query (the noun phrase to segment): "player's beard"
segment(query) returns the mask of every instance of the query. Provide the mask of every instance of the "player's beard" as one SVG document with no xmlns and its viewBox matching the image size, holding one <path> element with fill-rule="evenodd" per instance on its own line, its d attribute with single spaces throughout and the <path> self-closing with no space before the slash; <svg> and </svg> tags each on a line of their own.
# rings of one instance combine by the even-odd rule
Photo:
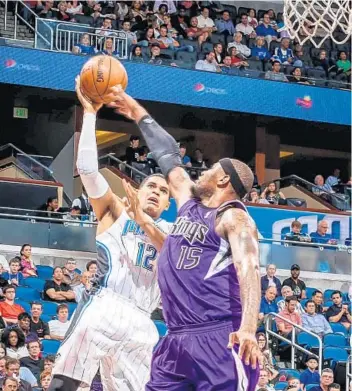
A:
<svg viewBox="0 0 352 391">
<path fill-rule="evenodd" d="M 214 191 L 210 187 L 197 183 L 199 184 L 194 184 L 191 188 L 192 194 L 194 199 L 203 200 L 209 198 L 213 195 Z"/>
</svg>

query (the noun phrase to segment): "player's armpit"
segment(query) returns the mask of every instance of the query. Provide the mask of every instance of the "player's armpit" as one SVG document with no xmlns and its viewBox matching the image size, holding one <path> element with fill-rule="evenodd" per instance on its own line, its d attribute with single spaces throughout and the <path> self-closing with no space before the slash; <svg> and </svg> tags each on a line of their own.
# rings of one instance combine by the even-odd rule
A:
<svg viewBox="0 0 352 391">
<path fill-rule="evenodd" d="M 124 208 L 122 200 L 116 195 L 112 191 L 110 187 L 109 187 L 106 193 L 102 197 L 98 198 L 88 198 L 92 206 L 97 219 L 99 222 L 103 220 L 104 216 L 110 213 L 114 221 L 120 216 Z"/>
<path fill-rule="evenodd" d="M 188 201 L 192 198 L 192 189 L 193 183 L 190 178 L 186 171 L 181 167 L 176 167 L 168 174 L 168 182 L 171 196 L 174 197 L 177 204 L 178 210 Z"/>
</svg>

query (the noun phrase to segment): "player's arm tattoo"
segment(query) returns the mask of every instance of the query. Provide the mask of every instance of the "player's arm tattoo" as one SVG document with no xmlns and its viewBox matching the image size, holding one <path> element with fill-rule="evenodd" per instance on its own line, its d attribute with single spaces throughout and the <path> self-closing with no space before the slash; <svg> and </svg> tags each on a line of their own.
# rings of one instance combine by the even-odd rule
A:
<svg viewBox="0 0 352 391">
<path fill-rule="evenodd" d="M 260 283 L 259 254 L 258 238 L 256 226 L 248 214 L 241 210 L 232 208 L 224 212 L 221 218 L 219 228 L 221 233 L 230 243 L 233 261 L 237 272 L 240 288 L 240 292 L 243 314 L 240 329 L 247 332 L 256 333 L 261 294 Z"/>
<path fill-rule="evenodd" d="M 187 172 L 181 167 L 176 167 L 168 174 L 168 182 L 170 189 L 171 196 L 175 198 L 178 208 L 178 209 L 186 202 L 192 197 L 192 191 L 191 189 L 193 184 Z"/>
</svg>

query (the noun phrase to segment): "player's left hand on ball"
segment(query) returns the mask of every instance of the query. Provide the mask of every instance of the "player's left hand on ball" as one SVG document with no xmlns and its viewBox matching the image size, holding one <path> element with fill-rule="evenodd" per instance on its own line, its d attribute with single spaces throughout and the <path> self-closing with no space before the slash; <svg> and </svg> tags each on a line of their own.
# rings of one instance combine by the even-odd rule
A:
<svg viewBox="0 0 352 391">
<path fill-rule="evenodd" d="M 243 331 L 238 330 L 237 332 L 230 333 L 229 338 L 228 348 L 232 349 L 235 344 L 239 345 L 239 358 L 244 360 L 246 365 L 251 365 L 254 370 L 261 358 L 261 353 L 259 348 L 254 334 L 249 332 Z"/>
<path fill-rule="evenodd" d="M 96 114 L 102 106 L 102 104 L 93 102 L 87 97 L 82 93 L 81 86 L 80 76 L 77 76 L 75 80 L 75 88 L 77 96 L 80 102 L 83 107 L 84 111 Z"/>
</svg>

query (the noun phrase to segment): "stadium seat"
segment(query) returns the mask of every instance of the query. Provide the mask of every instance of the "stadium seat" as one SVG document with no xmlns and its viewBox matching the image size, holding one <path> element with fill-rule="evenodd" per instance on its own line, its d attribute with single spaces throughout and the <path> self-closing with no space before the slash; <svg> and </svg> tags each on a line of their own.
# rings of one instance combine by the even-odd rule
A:
<svg viewBox="0 0 352 391">
<path fill-rule="evenodd" d="M 263 65 L 262 61 L 258 61 L 253 59 L 248 59 L 250 60 L 247 60 L 250 69 L 259 71 L 263 72 Z"/>
<path fill-rule="evenodd" d="M 223 43 L 221 44 L 225 45 L 225 40 L 224 35 L 216 33 L 213 33 L 211 37 L 211 41 L 213 44 L 218 43 Z"/>
<path fill-rule="evenodd" d="M 347 330 L 342 324 L 338 323 L 335 323 L 331 322 L 329 323 L 334 333 L 338 333 L 343 335 L 346 336 L 348 335 L 348 331 Z"/>
<path fill-rule="evenodd" d="M 343 293 L 343 302 L 348 303 L 350 302 L 350 299 L 349 294 L 350 293 L 347 292 Z"/>
<path fill-rule="evenodd" d="M 327 347 L 340 347 L 342 348 L 347 347 L 346 343 L 346 339 L 345 336 L 338 334 L 328 334 L 324 336 L 324 346 Z"/>
<path fill-rule="evenodd" d="M 161 49 L 160 51 L 161 57 L 165 58 L 174 59 L 175 53 L 175 51 L 171 49 Z"/>
<path fill-rule="evenodd" d="M 289 383 L 280 381 L 276 383 L 275 386 L 275 390 L 281 390 L 285 389 L 288 385 L 288 384 Z"/>
<path fill-rule="evenodd" d="M 53 317 L 49 315 L 43 314 L 42 314 L 40 318 L 45 322 L 48 323 L 51 319 L 52 321 Z"/>
<path fill-rule="evenodd" d="M 306 299 L 304 299 L 300 301 L 301 306 L 304 308 L 305 308 L 305 306 L 308 300 L 311 300 L 308 298 Z"/>
<path fill-rule="evenodd" d="M 43 310 L 43 314 L 51 316 L 56 316 L 57 314 L 57 310 L 58 304 L 54 302 L 46 301 L 42 301 Z"/>
<path fill-rule="evenodd" d="M 300 373 L 299 371 L 295 369 L 291 369 L 287 368 L 287 369 L 280 370 L 279 375 L 279 377 L 283 375 L 286 375 L 286 379 L 288 377 L 290 377 L 300 378 Z"/>
<path fill-rule="evenodd" d="M 179 60 L 184 62 L 185 63 L 195 63 L 197 60 L 197 53 L 195 52 L 192 53 L 188 52 L 180 51 L 176 53 L 176 60 Z"/>
<path fill-rule="evenodd" d="M 158 331 L 160 337 L 164 337 L 167 333 L 167 327 L 165 323 L 161 321 L 155 320 L 154 323 Z"/>
<path fill-rule="evenodd" d="M 27 287 L 17 287 L 16 290 L 16 299 L 20 299 L 28 302 L 40 300 L 40 293 L 35 289 Z"/>
<path fill-rule="evenodd" d="M 79 269 L 77 267 L 74 271 L 79 274 L 81 275 L 82 273 L 83 272 Z"/>
<path fill-rule="evenodd" d="M 43 291 L 45 283 L 45 280 L 42 279 L 37 277 L 29 277 L 24 280 L 25 286 L 29 287 L 38 291 L 41 292 Z"/>
<path fill-rule="evenodd" d="M 332 370 L 335 368 L 337 362 L 339 362 L 346 363 L 348 358 L 348 354 L 346 350 L 342 348 L 334 347 L 327 347 L 323 349 L 323 361 L 327 361 L 331 362 L 328 364 Z"/>
<path fill-rule="evenodd" d="M 187 46 L 192 46 L 194 47 L 194 51 L 199 51 L 200 47 L 199 49 L 198 41 L 197 40 L 183 39 L 179 41 L 182 46 L 189 45 Z M 211 51 L 213 48 L 214 47 L 211 47 Z"/>
<path fill-rule="evenodd" d="M 332 289 L 328 289 L 324 291 L 324 302 L 332 299 L 331 298 L 332 293 L 336 290 Z"/>
<path fill-rule="evenodd" d="M 310 287 L 306 287 L 306 293 L 307 299 L 311 299 L 312 297 L 313 292 L 317 289 L 316 288 Z"/>
<path fill-rule="evenodd" d="M 41 341 L 42 345 L 42 349 L 44 356 L 53 354 L 55 356 L 58 351 L 60 346 L 60 342 L 55 340 L 52 340 L 44 339 Z"/>
<path fill-rule="evenodd" d="M 209 52 L 213 51 L 213 44 L 209 42 L 206 42 L 202 44 L 202 51 L 205 52 Z"/>
<path fill-rule="evenodd" d="M 69 315 L 72 315 L 76 309 L 77 307 L 77 303 L 66 303 L 68 306 L 69 311 Z"/>
<path fill-rule="evenodd" d="M 29 302 L 23 300 L 17 299 L 16 298 L 15 303 L 23 307 L 25 311 L 25 312 L 30 313 L 31 309 L 31 306 Z"/>
<path fill-rule="evenodd" d="M 238 8 L 238 15 L 241 16 L 243 14 L 247 14 L 249 12 L 249 8 L 245 7 L 242 7 L 242 6 Z"/>
<path fill-rule="evenodd" d="M 37 269 L 38 277 L 44 280 L 47 280 L 52 278 L 53 274 L 53 269 L 51 266 L 43 265 L 36 265 Z"/>
<path fill-rule="evenodd" d="M 319 387 L 320 385 L 316 383 L 312 383 L 314 384 L 310 384 L 306 385 L 305 390 L 308 391 L 313 388 L 315 387 Z"/>
<path fill-rule="evenodd" d="M 329 307 L 333 305 L 333 303 L 330 299 L 329 301 L 324 302 L 324 307 Z"/>
<path fill-rule="evenodd" d="M 300 332 L 297 337 L 297 341 L 300 345 L 304 345 L 311 348 L 314 347 L 318 347 L 319 345 L 318 339 L 315 337 L 305 332 Z"/>
</svg>

